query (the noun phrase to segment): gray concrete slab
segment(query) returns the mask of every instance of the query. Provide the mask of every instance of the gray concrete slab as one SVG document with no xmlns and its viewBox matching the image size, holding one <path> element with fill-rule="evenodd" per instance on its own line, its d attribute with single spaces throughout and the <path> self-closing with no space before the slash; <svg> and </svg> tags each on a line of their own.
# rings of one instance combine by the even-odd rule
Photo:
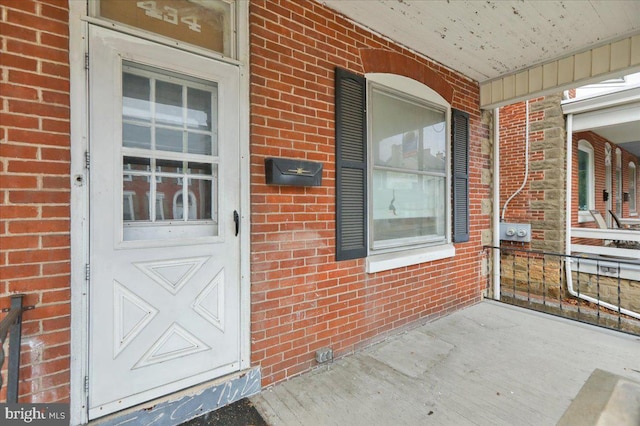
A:
<svg viewBox="0 0 640 426">
<path fill-rule="evenodd" d="M 334 361 L 311 372 L 266 389 L 251 399 L 267 422 L 272 426 L 316 425 L 555 425 L 595 369 L 601 369 L 636 381 L 640 379 L 640 338 L 495 302 L 485 301 L 471 307 L 397 335 L 357 353 Z"/>
</svg>

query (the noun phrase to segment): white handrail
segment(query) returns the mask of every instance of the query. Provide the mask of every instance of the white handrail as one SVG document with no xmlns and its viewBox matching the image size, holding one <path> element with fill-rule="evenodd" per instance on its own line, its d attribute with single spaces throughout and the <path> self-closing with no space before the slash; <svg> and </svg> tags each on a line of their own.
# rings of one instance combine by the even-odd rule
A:
<svg viewBox="0 0 640 426">
<path fill-rule="evenodd" d="M 640 231 L 636 230 L 626 230 L 622 228 L 606 229 L 584 228 L 571 228 L 571 233 L 572 237 L 606 240 L 633 241 L 640 242 Z"/>
<path fill-rule="evenodd" d="M 640 242 L 640 232 L 631 230 L 617 229 L 571 228 L 571 237 L 605 240 L 635 241 Z M 640 259 L 640 250 L 634 249 L 576 244 L 571 244 L 570 247 L 572 253 L 578 252 L 599 255 L 607 255 L 612 256 L 612 261 L 616 257 L 620 257 L 620 260 L 633 259 Z M 566 269 L 567 289 L 571 295 L 607 308 L 635 318 L 640 320 L 640 313 L 619 307 L 599 299 L 579 293 L 573 287 L 573 281 L 571 264 L 576 260 L 568 258 Z"/>
</svg>

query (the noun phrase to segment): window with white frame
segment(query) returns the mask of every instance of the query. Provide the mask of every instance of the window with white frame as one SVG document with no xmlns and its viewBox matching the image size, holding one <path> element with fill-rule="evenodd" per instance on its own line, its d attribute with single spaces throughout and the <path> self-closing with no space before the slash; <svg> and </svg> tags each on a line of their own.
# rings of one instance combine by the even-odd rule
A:
<svg viewBox="0 0 640 426">
<path fill-rule="evenodd" d="M 447 193 L 446 188 L 449 180 L 447 163 L 448 157 L 448 142 L 447 106 L 434 104 L 390 87 L 370 82 L 368 116 L 370 133 L 369 142 L 370 159 L 369 164 L 370 181 L 369 194 L 369 239 L 372 252 L 398 247 L 445 243 L 448 237 L 445 219 L 448 213 Z"/>
<path fill-rule="evenodd" d="M 595 196 L 594 189 L 594 150 L 590 143 L 584 140 L 580 140 L 578 144 L 578 204 L 579 216 L 584 219 L 590 217 L 589 210 L 594 209 L 594 200 Z"/>
<path fill-rule="evenodd" d="M 470 238 L 469 203 L 469 114 L 452 108 L 444 98 L 426 85 L 403 76 L 388 74 L 368 74 L 364 77 L 342 69 L 336 69 L 336 260 L 366 258 L 366 272 L 375 272 L 455 256 L 454 243 L 468 242 Z"/>
<path fill-rule="evenodd" d="M 629 195 L 629 210 L 630 214 L 637 214 L 637 170 L 636 165 L 632 162 L 629 163 L 629 168 L 628 172 L 629 176 L 629 187 L 628 191 Z"/>
</svg>

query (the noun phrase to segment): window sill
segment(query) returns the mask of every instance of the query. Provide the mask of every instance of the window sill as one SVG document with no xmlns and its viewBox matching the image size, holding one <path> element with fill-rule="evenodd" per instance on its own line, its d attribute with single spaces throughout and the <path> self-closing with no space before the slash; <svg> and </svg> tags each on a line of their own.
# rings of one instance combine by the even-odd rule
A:
<svg viewBox="0 0 640 426">
<path fill-rule="evenodd" d="M 592 215 L 587 211 L 588 212 L 583 211 L 579 211 L 578 214 L 578 223 L 581 223 L 594 222 L 594 219 Z"/>
<path fill-rule="evenodd" d="M 403 251 L 368 256 L 366 260 L 366 273 L 372 273 L 413 265 L 438 260 L 455 256 L 455 248 L 453 244 L 445 244 L 433 247 L 429 247 Z"/>
</svg>

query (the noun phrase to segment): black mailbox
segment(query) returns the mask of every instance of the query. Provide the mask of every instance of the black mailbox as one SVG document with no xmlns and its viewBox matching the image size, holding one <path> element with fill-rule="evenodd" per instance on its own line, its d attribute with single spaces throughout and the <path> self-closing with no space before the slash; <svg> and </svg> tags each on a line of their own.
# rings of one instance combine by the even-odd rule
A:
<svg viewBox="0 0 640 426">
<path fill-rule="evenodd" d="M 265 158 L 265 173 L 266 183 L 272 185 L 310 186 L 321 186 L 322 182 L 322 171 L 323 167 L 322 163 L 301 160 L 280 158 Z"/>
</svg>

